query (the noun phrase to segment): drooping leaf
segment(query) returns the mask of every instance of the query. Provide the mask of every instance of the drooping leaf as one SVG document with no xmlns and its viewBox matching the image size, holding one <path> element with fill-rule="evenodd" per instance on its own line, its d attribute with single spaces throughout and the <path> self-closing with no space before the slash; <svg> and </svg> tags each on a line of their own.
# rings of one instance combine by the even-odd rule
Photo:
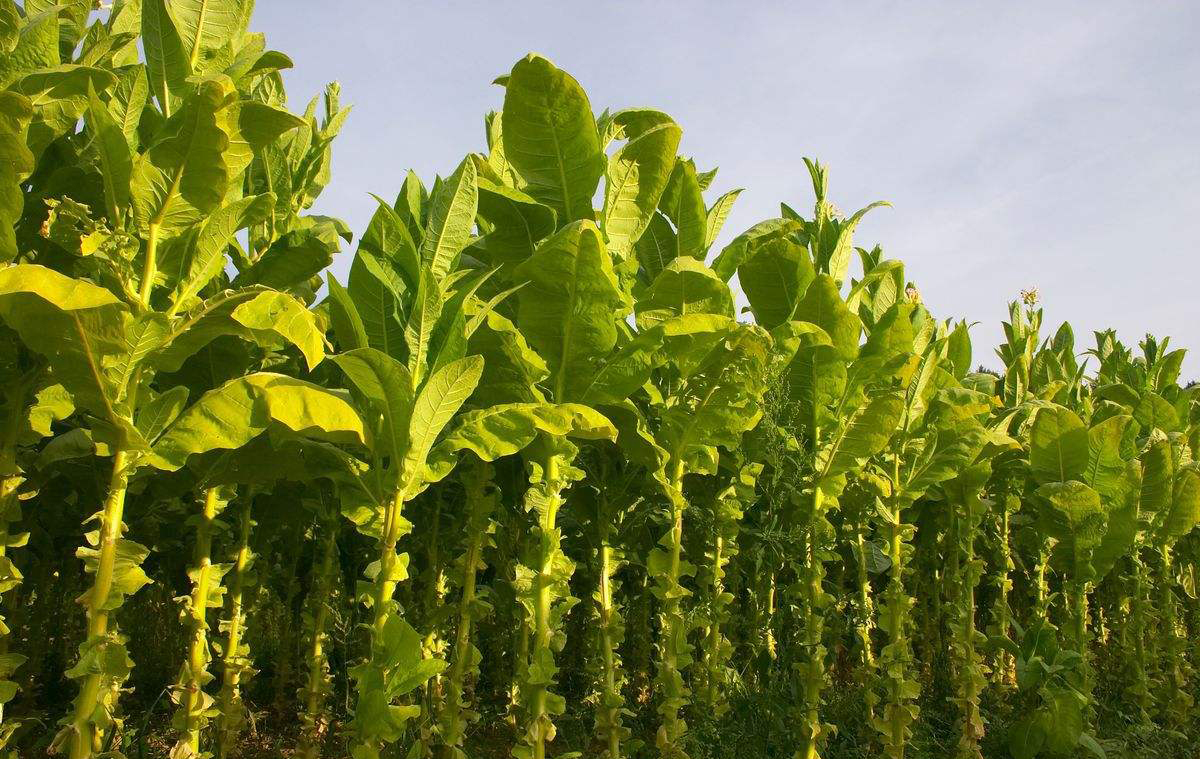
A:
<svg viewBox="0 0 1200 759">
<path fill-rule="evenodd" d="M 645 329 L 670 319 L 697 314 L 709 314 L 732 318 L 734 313 L 732 295 L 726 283 L 720 280 L 703 262 L 687 257 L 673 259 L 653 282 L 643 298 L 635 304 L 638 324 Z"/>
<path fill-rule="evenodd" d="M 313 384 L 274 373 L 260 372 L 232 380 L 204 395 L 186 409 L 153 446 L 154 464 L 163 469 L 176 469 L 183 466 L 189 456 L 217 449 L 235 449 L 245 445 L 273 425 L 291 434 L 342 443 L 363 443 L 365 435 L 362 419 L 342 396 Z"/>
</svg>

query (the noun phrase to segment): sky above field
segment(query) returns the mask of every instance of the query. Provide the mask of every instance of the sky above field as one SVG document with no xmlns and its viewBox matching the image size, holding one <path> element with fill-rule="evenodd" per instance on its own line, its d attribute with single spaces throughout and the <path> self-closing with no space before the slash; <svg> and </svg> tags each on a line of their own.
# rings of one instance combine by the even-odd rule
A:
<svg viewBox="0 0 1200 759">
<path fill-rule="evenodd" d="M 253 26 L 297 62 L 286 78 L 295 109 L 334 78 L 354 110 L 334 149 L 333 180 L 317 207 L 362 231 L 374 206 L 368 192 L 392 197 L 410 166 L 427 180 L 450 172 L 467 151 L 484 151 L 483 113 L 500 107 L 504 90 L 490 83 L 530 50 L 544 54 L 578 78 L 596 110 L 650 105 L 669 112 L 685 129 L 681 149 L 702 168 L 721 167 L 709 198 L 734 187 L 745 188 L 714 251 L 757 220 L 778 215 L 778 202 L 811 210 L 811 187 L 801 157 L 814 156 L 831 166 L 831 200 L 846 212 L 882 198 L 895 207 L 872 212 L 858 229 L 857 245 L 881 244 L 889 258 L 901 258 L 934 314 L 974 321 L 975 361 L 992 367 L 1007 303 L 1023 288 L 1039 288 L 1051 331 L 1065 318 L 1075 326 L 1079 350 L 1092 347 L 1092 330 L 1113 326 L 1130 345 L 1150 331 L 1191 349 L 1184 376 L 1200 377 L 1200 2 L 1007 4 L 925 3 L 478 2 L 406 3 L 377 1 L 259 0 Z M 334 268 L 343 277 L 351 259 L 347 251 Z"/>
</svg>

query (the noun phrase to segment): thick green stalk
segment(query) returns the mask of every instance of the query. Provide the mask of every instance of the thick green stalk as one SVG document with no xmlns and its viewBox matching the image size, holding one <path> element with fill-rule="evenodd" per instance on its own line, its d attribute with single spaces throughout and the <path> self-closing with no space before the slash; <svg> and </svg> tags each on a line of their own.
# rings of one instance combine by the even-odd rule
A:
<svg viewBox="0 0 1200 759">
<path fill-rule="evenodd" d="M 1034 618 L 1050 619 L 1050 594 L 1048 578 L 1050 550 L 1049 541 L 1043 538 L 1039 544 L 1034 571 Z"/>
<path fill-rule="evenodd" d="M 369 652 L 365 660 L 349 670 L 358 692 L 358 703 L 350 726 L 351 752 L 354 756 L 375 759 L 392 744 L 404 739 L 408 733 L 408 721 L 421 715 L 420 703 L 412 703 L 410 693 L 425 684 L 430 677 L 442 671 L 445 662 L 425 656 L 421 637 L 404 618 L 395 594 L 399 583 L 408 577 L 408 555 L 399 550 L 399 543 L 413 528 L 404 515 L 404 507 L 419 489 L 419 475 L 413 462 L 407 462 L 395 490 L 385 506 L 377 560 L 368 569 L 368 578 L 371 582 L 370 601 L 372 611 Z"/>
<path fill-rule="evenodd" d="M 322 556 L 310 596 L 306 618 L 306 645 L 307 673 L 306 682 L 300 693 L 302 706 L 301 721 L 302 725 L 297 754 L 304 759 L 319 759 L 321 752 L 321 744 L 329 726 L 329 715 L 326 709 L 326 701 L 331 691 L 328 656 L 325 650 L 327 627 L 334 584 L 337 553 L 337 522 L 325 525 Z"/>
<path fill-rule="evenodd" d="M 521 739 L 533 759 L 545 759 L 547 743 L 555 737 L 553 717 L 565 711 L 564 699 L 548 690 L 556 683 L 555 652 L 561 648 L 561 633 L 558 628 L 565 613 L 577 600 L 570 596 L 569 580 L 575 567 L 561 550 L 561 532 L 557 525 L 557 514 L 563 503 L 563 490 L 582 473 L 571 466 L 572 448 L 560 448 L 554 443 L 548 443 L 540 473 L 536 469 L 527 497 L 527 508 L 537 513 L 537 526 L 531 566 L 522 569 L 525 579 L 519 588 L 531 627 L 531 646 L 529 664 L 521 690 L 526 722 Z"/>
<path fill-rule="evenodd" d="M 1087 700 L 1084 710 L 1086 716 L 1092 709 L 1092 690 L 1090 664 L 1088 630 L 1088 614 L 1087 603 L 1089 583 L 1084 581 L 1070 581 L 1065 588 L 1070 608 L 1071 634 L 1075 650 L 1080 654 L 1079 674 L 1080 680 L 1078 689 Z"/>
<path fill-rule="evenodd" d="M 825 679 L 825 648 L 822 643 L 824 627 L 824 610 L 828 603 L 823 588 L 824 568 L 818 543 L 820 528 L 819 522 L 824 519 L 822 512 L 823 492 L 819 484 L 814 489 L 805 537 L 804 553 L 805 563 L 801 573 L 804 605 L 804 620 L 803 641 L 805 661 L 803 682 L 804 694 L 801 733 L 801 744 L 796 753 L 797 759 L 819 759 L 819 746 L 824 729 L 820 719 L 821 695 Z"/>
<path fill-rule="evenodd" d="M 713 710 L 717 705 L 721 689 L 719 685 L 720 673 L 723 663 L 720 652 L 722 639 L 720 622 L 715 616 L 718 600 L 724 591 L 724 567 L 728 560 L 725 556 L 725 539 L 718 535 L 714 540 L 711 559 L 711 580 L 708 590 L 711 605 L 714 611 L 714 618 L 710 620 L 703 632 L 703 661 L 704 667 L 703 678 L 704 688 L 701 698 L 706 708 Z"/>
<path fill-rule="evenodd" d="M 855 529 L 856 583 L 856 594 L 858 618 L 855 631 L 861 649 L 860 656 L 865 675 L 869 676 L 875 665 L 875 658 L 871 637 L 873 626 L 874 607 L 868 569 L 869 557 L 869 545 L 864 534 L 866 526 L 859 524 Z"/>
<path fill-rule="evenodd" d="M 1140 722 L 1148 726 L 1151 722 L 1152 694 L 1150 679 L 1150 659 L 1147 646 L 1149 610 L 1149 582 L 1147 568 L 1140 555 L 1140 545 L 1131 552 L 1132 571 L 1131 575 L 1130 614 L 1128 626 L 1132 640 L 1132 655 L 1130 660 L 1129 691 L 1138 709 Z"/>
<path fill-rule="evenodd" d="M 709 555 L 708 602 L 709 616 L 704 636 L 703 704 L 711 716 L 718 717 L 727 712 L 726 671 L 734 648 L 726 635 L 734 596 L 726 587 L 727 568 L 738 551 L 737 539 L 745 505 L 754 501 L 758 475 L 762 469 L 762 464 L 752 463 L 742 467 L 735 476 L 730 486 L 717 495 L 714 511 L 713 542 Z"/>
<path fill-rule="evenodd" d="M 241 731 L 246 723 L 245 709 L 241 695 L 242 678 L 250 673 L 249 649 L 243 641 L 246 615 L 244 605 L 244 595 L 248 589 L 254 557 L 249 542 L 253 522 L 251 516 L 252 494 L 247 494 L 241 506 L 239 517 L 238 540 L 234 551 L 232 571 L 226 608 L 226 618 L 220 627 L 226 636 L 222 647 L 223 666 L 221 691 L 218 697 L 219 711 L 217 722 L 217 758 L 224 759 L 229 756 Z"/>
<path fill-rule="evenodd" d="M 686 503 L 683 491 L 684 467 L 682 461 L 674 461 L 668 494 L 671 504 L 672 525 L 660 543 L 667 549 L 665 553 L 657 548 L 651 556 L 649 565 L 658 583 L 656 594 L 661 600 L 660 664 L 656 681 L 660 702 L 658 710 L 662 720 L 655 743 L 664 759 L 680 759 L 686 756 L 681 744 L 688 727 L 678 712 L 689 704 L 690 692 L 685 682 L 682 671 L 691 662 L 688 623 L 682 608 L 682 598 L 689 593 L 681 584 L 683 574 L 682 555 L 683 522 Z"/>
<path fill-rule="evenodd" d="M 199 756 L 202 730 L 208 722 L 206 714 L 213 700 L 203 690 L 205 685 L 213 679 L 207 667 L 211 659 L 208 632 L 207 612 L 215 596 L 218 600 L 222 568 L 213 564 L 211 553 L 214 524 L 217 516 L 224 504 L 219 489 L 214 487 L 206 490 L 197 531 L 194 565 L 189 573 L 193 586 L 182 615 L 189 628 L 188 656 L 181 669 L 179 681 L 174 697 L 180 707 L 175 719 L 175 727 L 180 733 L 174 752 L 178 756 Z"/>
<path fill-rule="evenodd" d="M 294 674 L 294 658 L 298 652 L 299 643 L 295 626 L 287 623 L 280 632 L 278 649 L 281 653 L 278 660 L 273 680 L 273 704 L 276 712 L 283 713 Z M 297 570 L 302 552 L 305 546 L 305 528 L 298 522 L 292 527 L 290 539 L 291 544 L 282 557 L 285 563 L 282 569 L 286 580 L 281 600 L 286 615 L 291 618 L 296 597 L 299 592 L 299 574 Z"/>
<path fill-rule="evenodd" d="M 1007 495 L 1000 506 L 1000 512 L 997 527 L 997 539 L 995 563 L 997 568 L 993 583 L 998 597 L 993 605 L 991 634 L 1008 639 L 1011 631 L 1011 607 L 1008 599 L 1013 587 L 1011 574 L 1015 569 L 1015 563 L 1012 556 L 1010 542 L 1010 515 L 1019 505 L 1019 500 L 1014 495 Z M 1015 659 L 1009 651 L 1001 648 L 997 652 L 992 672 L 992 682 L 1007 689 L 1015 686 Z"/>
<path fill-rule="evenodd" d="M 362 707 L 368 703 L 389 702 L 386 686 L 388 674 L 394 665 L 386 650 L 390 622 L 399 618 L 399 610 L 394 597 L 397 585 L 407 574 L 407 555 L 396 552 L 398 543 L 411 527 L 402 514 L 407 498 L 407 483 L 402 481 L 392 495 L 386 506 L 375 575 L 371 578 L 373 585 L 371 593 L 372 619 L 370 627 L 370 651 L 366 660 L 353 674 L 359 691 L 359 705 L 352 725 L 354 753 L 376 757 L 389 741 L 395 739 L 389 726 L 377 724 L 366 716 Z M 419 707 L 413 707 L 407 711 L 419 714 Z M 420 642 L 408 641 L 419 649 Z"/>
<path fill-rule="evenodd" d="M 622 712 L 624 702 L 620 687 L 624 679 L 617 649 L 624 640 L 624 624 L 616 607 L 613 596 L 614 550 L 606 538 L 600 549 L 600 571 L 597 596 L 599 608 L 599 627 L 600 645 L 603 661 L 603 684 L 598 705 L 596 721 L 598 731 L 607 751 L 606 759 L 621 759 L 620 745 L 626 731 L 622 724 Z"/>
<path fill-rule="evenodd" d="M 1161 677 L 1158 710 L 1167 726 L 1176 730 L 1182 730 L 1193 721 L 1194 714 L 1194 699 L 1191 693 L 1191 673 L 1186 654 L 1187 640 L 1180 628 L 1179 610 L 1175 589 L 1172 550 L 1168 544 L 1160 548 L 1159 583 L 1160 600 L 1159 607 L 1162 641 Z"/>
<path fill-rule="evenodd" d="M 149 308 L 150 302 L 150 297 L 157 274 L 157 251 L 159 239 L 161 220 L 152 220 L 148 226 L 146 250 L 139 292 L 139 299 L 143 308 Z"/>
<path fill-rule="evenodd" d="M 951 600 L 950 643 L 955 689 L 955 701 L 958 708 L 959 734 L 955 759 L 982 759 L 980 741 L 985 733 L 979 698 L 987 682 L 985 668 L 978 650 L 979 643 L 987 639 L 977 631 L 975 622 L 976 606 L 975 593 L 984 570 L 983 562 L 977 559 L 975 553 L 975 539 L 982 516 L 981 488 L 985 480 L 988 468 L 976 469 L 977 478 L 972 482 L 970 473 L 960 477 L 961 487 L 948 486 L 947 490 L 957 496 L 956 510 L 952 513 L 954 542 L 952 549 L 957 557 L 953 586 L 955 596 Z"/>
<path fill-rule="evenodd" d="M 904 582 L 907 555 L 911 549 L 907 544 L 915 529 L 903 521 L 903 511 L 907 504 L 903 498 L 894 494 L 900 483 L 900 463 L 898 454 L 893 459 L 891 478 L 893 495 L 888 501 L 887 517 L 882 522 L 888 542 L 888 554 L 891 564 L 889 581 L 880 608 L 880 628 L 889 638 L 881 652 L 878 666 L 885 694 L 882 712 L 875 719 L 875 726 L 880 735 L 885 755 L 892 759 L 904 759 L 911 728 L 919 712 L 915 697 L 920 691 L 919 683 L 912 675 L 913 649 L 909 635 L 910 615 L 915 601 L 906 592 Z"/>
<path fill-rule="evenodd" d="M 466 547 L 461 560 L 461 595 L 458 606 L 458 620 L 451 666 L 445 681 L 446 686 L 440 716 L 444 757 L 453 758 L 461 756 L 461 749 L 465 736 L 470 704 L 465 695 L 467 673 L 474 669 L 480 654 L 471 641 L 473 623 L 477 612 L 475 608 L 477 573 L 484 565 L 482 559 L 494 499 L 488 493 L 493 470 L 488 464 L 477 462 L 475 467 L 466 471 L 463 476 L 467 502 Z"/>
<path fill-rule="evenodd" d="M 100 524 L 95 546 L 94 583 L 83 599 L 87 613 L 87 638 L 80 648 L 80 662 L 93 661 L 96 669 L 83 677 L 71 722 L 70 759 L 88 759 L 102 748 L 103 732 L 113 723 L 116 698 L 121 684 L 127 676 L 129 667 L 123 672 L 103 670 L 94 658 L 111 652 L 128 662 L 123 640 L 110 626 L 112 593 L 119 547 L 124 527 L 122 522 L 129 472 L 129 461 L 125 451 L 118 446 L 114 452 L 107 498 L 100 516 Z"/>
</svg>

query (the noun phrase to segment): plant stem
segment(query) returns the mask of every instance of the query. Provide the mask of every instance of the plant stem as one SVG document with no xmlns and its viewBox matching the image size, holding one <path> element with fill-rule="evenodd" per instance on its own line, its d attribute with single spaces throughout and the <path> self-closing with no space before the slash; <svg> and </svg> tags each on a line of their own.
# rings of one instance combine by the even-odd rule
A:
<svg viewBox="0 0 1200 759">
<path fill-rule="evenodd" d="M 123 448 L 118 446 L 114 452 L 107 498 L 100 517 L 97 565 L 93 585 L 85 600 L 88 622 L 86 647 L 92 648 L 104 645 L 109 634 L 109 601 L 113 583 L 119 539 L 123 530 L 122 519 L 129 474 L 127 456 Z M 101 738 L 95 720 L 96 712 L 110 708 L 101 692 L 104 673 L 94 672 L 85 676 L 76 700 L 73 721 L 73 738 L 70 751 L 70 759 L 87 759 L 97 751 Z"/>
<path fill-rule="evenodd" d="M 219 577 L 215 578 L 211 555 L 213 528 L 216 517 L 222 505 L 218 487 L 206 489 L 200 524 L 197 529 L 195 564 L 192 570 L 193 586 L 189 609 L 190 636 L 188 657 L 179 683 L 182 701 L 183 728 L 178 750 L 199 755 L 201 731 L 205 721 L 206 699 L 202 688 L 211 677 L 206 669 L 210 660 L 207 617 L 210 600 L 210 588 L 214 581 L 219 582 Z"/>
<path fill-rule="evenodd" d="M 328 717 L 325 712 L 325 702 L 329 689 L 328 657 L 324 647 L 327 636 L 326 627 L 329 614 L 335 563 L 337 555 L 337 522 L 332 520 L 325 528 L 324 545 L 320 564 L 310 599 L 307 661 L 308 665 L 307 680 L 303 695 L 302 731 L 297 753 L 304 759 L 319 759 L 321 748 L 321 743 L 328 726 Z"/>
<path fill-rule="evenodd" d="M 492 471 L 490 465 L 478 463 L 475 469 L 469 471 L 463 476 L 467 503 L 467 547 L 462 561 L 461 594 L 458 610 L 458 620 L 454 648 L 454 656 L 446 682 L 446 688 L 442 705 L 443 741 L 446 747 L 460 748 L 465 737 L 463 711 L 468 705 L 465 696 L 465 683 L 467 672 L 476 656 L 471 640 L 476 592 L 476 575 L 480 568 L 491 502 L 486 494 Z M 446 756 L 454 756 L 448 750 Z"/>
<path fill-rule="evenodd" d="M 157 251 L 160 229 L 160 222 L 151 221 L 148 227 L 147 242 L 139 293 L 139 299 L 143 307 L 148 309 L 150 305 L 150 297 L 157 272 Z"/>
<path fill-rule="evenodd" d="M 244 601 L 243 597 L 248 583 L 248 574 L 254 557 L 250 550 L 252 494 L 247 494 L 240 510 L 238 539 L 229 590 L 229 600 L 227 606 L 226 637 L 223 648 L 223 662 L 222 685 L 217 729 L 218 733 L 217 756 L 222 759 L 229 755 L 244 722 L 243 711 L 240 689 L 242 675 L 250 669 L 242 639 L 245 621 Z"/>
<path fill-rule="evenodd" d="M 687 621 L 681 607 L 681 601 L 686 592 L 681 585 L 682 544 L 684 511 L 687 504 L 683 491 L 684 467 L 682 461 L 676 460 L 672 467 L 668 494 L 671 504 L 671 526 L 666 538 L 667 553 L 667 567 L 658 575 L 661 606 L 660 670 L 657 680 L 660 696 L 659 712 L 663 721 L 656 740 L 662 757 L 672 758 L 685 756 L 680 744 L 688 728 L 678 712 L 689 703 L 690 692 L 683 678 L 679 656 L 689 653 Z"/>
<path fill-rule="evenodd" d="M 823 492 L 819 482 L 813 490 L 804 547 L 805 565 L 803 571 L 806 576 L 803 585 L 805 611 L 804 626 L 804 646 L 807 662 L 804 684 L 804 712 L 801 730 L 802 741 L 797 756 L 806 759 L 819 759 L 818 746 L 823 729 L 820 720 L 819 711 L 824 680 L 823 616 L 822 611 L 826 604 L 822 587 L 823 570 L 818 543 L 818 521 L 822 519 Z"/>
</svg>

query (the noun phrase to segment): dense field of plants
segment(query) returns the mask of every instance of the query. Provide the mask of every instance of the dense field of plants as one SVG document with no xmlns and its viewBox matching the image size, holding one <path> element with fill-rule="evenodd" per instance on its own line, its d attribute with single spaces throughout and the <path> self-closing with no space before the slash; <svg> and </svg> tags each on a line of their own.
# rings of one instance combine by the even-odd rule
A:
<svg viewBox="0 0 1200 759">
<path fill-rule="evenodd" d="M 346 114 L 334 85 L 299 114 L 289 110 L 280 73 L 291 61 L 248 30 L 251 0 L 120 0 L 98 17 L 86 1 L 0 3 L 0 756 L 135 757 L 726 757 L 1195 757 L 1200 750 L 1195 669 L 1200 662 L 1200 392 L 1179 382 L 1183 352 L 1149 336 L 1133 351 L 1105 331 L 1086 349 L 1066 325 L 1044 334 L 1034 292 L 1011 306 L 999 374 L 975 370 L 968 325 L 930 314 L 899 262 L 851 241 L 865 209 L 844 217 L 828 199 L 826 167 L 809 162 L 816 206 L 757 223 L 718 252 L 713 246 L 738 192 L 706 198 L 714 173 L 679 155 L 680 125 L 649 107 L 595 112 L 577 81 L 544 58 L 530 54 L 499 79 L 504 104 L 486 117 L 486 147 L 428 186 L 410 172 L 360 233 L 308 210 L 329 180 L 330 152 Z M 337 252 L 354 247 L 346 283 L 324 274 Z"/>
</svg>

